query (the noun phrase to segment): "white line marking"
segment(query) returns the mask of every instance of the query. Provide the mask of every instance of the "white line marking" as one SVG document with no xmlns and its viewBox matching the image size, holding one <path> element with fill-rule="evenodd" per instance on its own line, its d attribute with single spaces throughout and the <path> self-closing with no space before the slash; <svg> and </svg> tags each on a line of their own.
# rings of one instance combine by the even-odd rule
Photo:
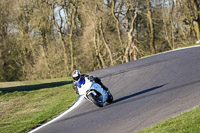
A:
<svg viewBox="0 0 200 133">
<path fill-rule="evenodd" d="M 179 51 L 180 50 L 193 48 L 198 47 L 200 47 L 200 45 L 195 45 L 193 46 L 185 47 L 171 50 L 163 52 L 156 54 L 157 55 L 158 55 L 171 52 L 175 51 Z M 153 56 L 153 55 L 152 54 L 152 56 Z"/>
<path fill-rule="evenodd" d="M 42 128 L 52 123 L 65 115 L 77 107 L 78 107 L 78 106 L 81 102 L 83 100 L 83 96 L 80 96 L 74 104 L 74 105 L 70 107 L 70 108 L 60 115 L 58 116 L 54 119 L 46 123 L 31 131 L 28 133 L 33 133 Z"/>
</svg>

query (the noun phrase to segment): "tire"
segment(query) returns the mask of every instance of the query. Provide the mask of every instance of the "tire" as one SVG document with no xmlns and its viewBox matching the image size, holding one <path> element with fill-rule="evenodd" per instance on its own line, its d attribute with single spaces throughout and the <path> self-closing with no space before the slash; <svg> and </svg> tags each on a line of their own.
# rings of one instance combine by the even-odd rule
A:
<svg viewBox="0 0 200 133">
<path fill-rule="evenodd" d="M 107 102 L 110 103 L 114 102 L 113 101 L 113 97 L 111 93 L 108 93 L 108 98 Z"/>
<path fill-rule="evenodd" d="M 95 105 L 99 107 L 103 107 L 103 102 L 96 97 L 93 93 L 92 93 L 88 95 L 88 97 Z"/>
</svg>

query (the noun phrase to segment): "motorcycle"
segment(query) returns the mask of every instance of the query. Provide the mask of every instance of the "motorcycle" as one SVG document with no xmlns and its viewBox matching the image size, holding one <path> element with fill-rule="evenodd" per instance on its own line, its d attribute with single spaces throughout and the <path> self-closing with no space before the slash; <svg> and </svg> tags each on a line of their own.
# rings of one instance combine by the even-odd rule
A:
<svg viewBox="0 0 200 133">
<path fill-rule="evenodd" d="M 113 101 L 113 97 L 111 93 L 104 90 L 99 84 L 94 82 L 95 81 L 91 81 L 88 79 L 83 77 L 83 79 L 82 77 L 78 83 L 78 87 L 79 95 L 85 96 L 83 97 L 87 100 L 88 100 L 93 103 L 97 106 L 99 107 L 103 107 L 105 102 L 110 103 L 114 102 Z"/>
</svg>

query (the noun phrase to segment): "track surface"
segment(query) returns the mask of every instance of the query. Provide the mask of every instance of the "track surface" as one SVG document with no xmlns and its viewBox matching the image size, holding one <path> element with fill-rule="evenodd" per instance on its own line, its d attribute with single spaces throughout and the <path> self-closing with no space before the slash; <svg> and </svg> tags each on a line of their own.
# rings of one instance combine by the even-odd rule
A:
<svg viewBox="0 0 200 133">
<path fill-rule="evenodd" d="M 113 104 L 107 105 L 103 108 L 99 108 L 84 99 L 79 106 L 69 113 L 56 121 L 35 132 L 40 133 L 103 133 L 127 133 L 141 130 L 154 124 L 164 120 L 175 116 L 180 113 L 192 108 L 200 103 L 200 47 L 193 47 L 191 48 L 169 52 L 128 63 L 89 73 L 90 74 L 101 77 L 105 85 L 109 87 L 115 99 Z"/>
</svg>

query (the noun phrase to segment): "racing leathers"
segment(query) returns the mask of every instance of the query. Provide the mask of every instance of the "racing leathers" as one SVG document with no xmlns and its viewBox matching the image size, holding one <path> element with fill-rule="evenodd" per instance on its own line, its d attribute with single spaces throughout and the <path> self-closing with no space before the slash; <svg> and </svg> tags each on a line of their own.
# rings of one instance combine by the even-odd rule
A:
<svg viewBox="0 0 200 133">
<path fill-rule="evenodd" d="M 100 86 L 101 84 L 101 86 L 104 90 L 109 91 L 107 87 L 104 85 L 102 84 L 104 83 L 102 83 L 100 78 L 91 76 L 84 74 L 82 74 L 80 78 L 87 78 L 91 81 L 93 81 L 99 84 Z M 73 88 L 78 95 L 79 95 L 78 88 L 78 81 L 76 81 L 74 80 L 72 84 Z"/>
</svg>

